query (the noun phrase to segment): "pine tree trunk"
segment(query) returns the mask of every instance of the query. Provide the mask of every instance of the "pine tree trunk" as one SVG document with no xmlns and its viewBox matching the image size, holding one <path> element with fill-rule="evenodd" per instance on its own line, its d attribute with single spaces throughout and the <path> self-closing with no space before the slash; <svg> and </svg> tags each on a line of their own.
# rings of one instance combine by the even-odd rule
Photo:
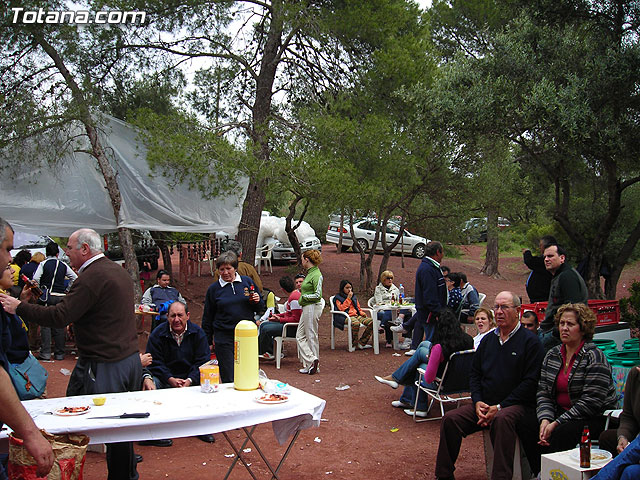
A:
<svg viewBox="0 0 640 480">
<path fill-rule="evenodd" d="M 121 197 L 114 170 L 108 160 L 99 139 L 96 127 L 81 89 L 67 68 L 56 50 L 46 41 L 41 32 L 35 32 L 34 37 L 35 42 L 41 46 L 45 52 L 54 62 L 71 91 L 78 110 L 78 115 L 84 126 L 92 148 L 92 155 L 96 158 L 99 167 L 104 178 L 117 224 L 120 224 Z M 119 226 L 118 233 L 125 261 L 125 267 L 133 282 L 135 302 L 139 302 L 142 296 L 141 286 L 139 280 L 139 271 L 130 230 Z"/>
<path fill-rule="evenodd" d="M 497 279 L 502 278 L 498 270 L 499 260 L 498 230 L 497 223 L 498 217 L 496 209 L 489 209 L 487 219 L 487 246 L 485 262 L 480 273 Z"/>
</svg>

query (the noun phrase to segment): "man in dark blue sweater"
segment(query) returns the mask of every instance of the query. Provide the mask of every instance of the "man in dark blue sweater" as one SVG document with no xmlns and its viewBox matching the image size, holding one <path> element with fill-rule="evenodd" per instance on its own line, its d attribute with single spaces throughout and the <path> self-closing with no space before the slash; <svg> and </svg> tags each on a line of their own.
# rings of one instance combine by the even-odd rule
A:
<svg viewBox="0 0 640 480">
<path fill-rule="evenodd" d="M 447 290 L 440 264 L 444 256 L 443 246 L 440 242 L 434 241 L 427 244 L 424 257 L 416 272 L 415 297 L 416 313 L 400 326 L 391 328 L 390 330 L 407 333 L 412 332 L 411 350 L 404 355 L 412 355 L 424 339 L 430 341 L 434 334 L 439 313 L 447 304 Z"/>
<path fill-rule="evenodd" d="M 176 301 L 169 306 L 167 322 L 158 326 L 150 335 L 147 345 L 147 352 L 152 355 L 153 360 L 144 376 L 143 389 L 147 390 L 167 388 L 180 388 L 199 385 L 200 381 L 199 367 L 210 359 L 210 350 L 205 332 L 197 325 L 191 322 L 187 306 L 180 301 Z M 166 440 L 151 440 L 140 444 L 159 446 L 166 446 L 172 443 Z M 197 435 L 200 440 L 207 442 L 215 442 L 213 435 Z"/>
<path fill-rule="evenodd" d="M 494 452 L 491 479 L 511 479 L 513 474 L 513 459 L 517 440 L 519 436 L 526 451 L 533 471 L 539 471 L 539 455 L 535 455 L 538 428 L 535 410 L 536 389 L 544 353 L 541 342 L 535 334 L 520 325 L 518 312 L 520 305 L 519 297 L 511 292 L 501 292 L 496 296 L 494 310 L 497 328 L 483 338 L 474 356 L 470 379 L 470 386 L 473 403 L 448 412 L 442 420 L 435 473 L 438 479 L 452 479 L 456 461 L 463 437 L 483 429 L 489 429 Z"/>
</svg>

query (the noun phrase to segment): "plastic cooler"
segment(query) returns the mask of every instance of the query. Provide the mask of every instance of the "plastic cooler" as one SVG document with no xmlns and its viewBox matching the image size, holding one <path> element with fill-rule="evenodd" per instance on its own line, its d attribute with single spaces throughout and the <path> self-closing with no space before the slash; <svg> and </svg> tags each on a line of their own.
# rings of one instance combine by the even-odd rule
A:
<svg viewBox="0 0 640 480">
<path fill-rule="evenodd" d="M 588 306 L 593 310 L 596 315 L 597 321 L 597 325 L 607 325 L 619 323 L 620 317 L 620 310 L 618 300 L 588 300 Z M 535 302 L 537 303 L 526 304 L 522 304 L 521 309 L 523 312 L 528 310 L 533 311 L 537 315 L 540 322 L 544 321 L 545 315 L 545 311 L 547 306 L 547 302 Z"/>
</svg>

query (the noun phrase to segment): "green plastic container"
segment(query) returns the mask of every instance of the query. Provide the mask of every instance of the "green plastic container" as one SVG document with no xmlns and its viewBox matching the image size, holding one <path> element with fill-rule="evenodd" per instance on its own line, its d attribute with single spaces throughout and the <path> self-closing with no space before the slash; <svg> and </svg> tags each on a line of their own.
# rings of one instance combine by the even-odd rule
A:
<svg viewBox="0 0 640 480">
<path fill-rule="evenodd" d="M 594 339 L 593 342 L 595 345 L 606 353 L 610 351 L 615 352 L 617 351 L 617 345 L 615 341 L 611 339 Z"/>
<path fill-rule="evenodd" d="M 640 339 L 636 338 L 632 338 L 634 339 L 629 339 L 624 341 L 623 346 L 623 350 L 632 350 L 638 352 L 640 349 Z"/>
<path fill-rule="evenodd" d="M 629 371 L 635 366 L 640 365 L 640 354 L 637 350 L 633 351 L 624 351 L 605 353 L 612 369 L 612 375 L 617 394 L 619 399 L 618 401 L 617 408 L 622 408 L 624 396 L 624 389 Z"/>
<path fill-rule="evenodd" d="M 606 357 L 611 365 L 624 366 L 631 366 L 640 365 L 640 354 L 636 351 L 623 351 L 617 352 L 605 352 Z"/>
</svg>

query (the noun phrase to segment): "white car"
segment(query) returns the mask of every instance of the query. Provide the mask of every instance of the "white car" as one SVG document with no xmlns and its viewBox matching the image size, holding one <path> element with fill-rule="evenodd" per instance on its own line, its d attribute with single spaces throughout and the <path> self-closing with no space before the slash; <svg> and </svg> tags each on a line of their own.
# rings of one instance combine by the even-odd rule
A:
<svg viewBox="0 0 640 480">
<path fill-rule="evenodd" d="M 284 243 L 273 237 L 267 237 L 264 241 L 264 245 L 273 245 L 272 256 L 273 261 L 287 262 L 296 261 L 296 257 L 295 252 L 290 243 Z M 300 242 L 301 251 L 304 252 L 308 250 L 315 249 L 321 251 L 322 247 L 320 240 L 317 237 L 314 236 L 306 238 Z"/>
<path fill-rule="evenodd" d="M 393 252 L 410 254 L 416 258 L 424 258 L 426 246 L 431 240 L 410 233 L 405 229 L 402 238 L 393 249 Z M 354 231 L 356 240 L 365 251 L 369 250 L 372 246 L 374 241 L 377 224 L 377 220 L 373 219 L 362 219 L 354 223 Z M 326 237 L 327 242 L 338 245 L 340 233 L 340 222 L 331 221 L 329 225 Z M 387 225 L 386 240 L 387 244 L 391 244 L 397 237 L 399 230 L 399 225 L 389 221 Z M 342 241 L 343 250 L 353 246 L 353 241 L 350 234 L 349 224 L 344 223 Z M 377 245 L 377 250 L 382 250 L 382 242 L 379 238 Z"/>
</svg>

